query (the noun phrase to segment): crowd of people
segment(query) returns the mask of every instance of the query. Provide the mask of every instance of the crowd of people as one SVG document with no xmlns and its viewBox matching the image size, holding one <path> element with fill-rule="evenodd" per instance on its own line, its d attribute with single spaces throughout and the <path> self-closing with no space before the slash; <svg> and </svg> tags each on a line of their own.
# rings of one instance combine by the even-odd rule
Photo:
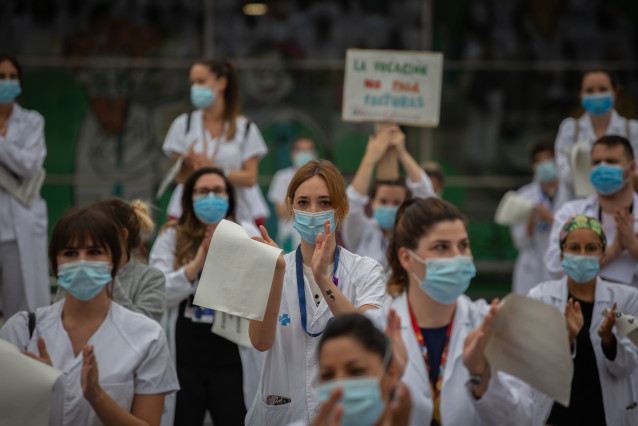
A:
<svg viewBox="0 0 638 426">
<path fill-rule="evenodd" d="M 638 122 L 620 117 L 613 108 L 618 83 L 606 70 L 584 73 L 580 97 L 585 113 L 577 120 L 570 118 L 561 123 L 555 144 L 539 143 L 531 153 L 534 180 L 518 192 L 536 206 L 529 220 L 511 226 L 512 238 L 519 251 L 511 290 L 555 306 L 564 316 L 565 333 L 574 364 L 570 405 L 563 406 L 527 383 L 491 366 L 484 352 L 493 330 L 499 301 L 471 300 L 465 293 L 477 272 L 471 250 L 467 218 L 456 206 L 440 198 L 444 176 L 430 163 L 423 169 L 407 150 L 404 133 L 394 124 L 377 125 L 350 185 L 330 161 L 318 158 L 316 142 L 302 137 L 290 144 L 291 166 L 274 175 L 267 195 L 279 220 L 274 240 L 264 225 L 269 210 L 257 182 L 259 161 L 268 150 L 256 124 L 241 114 L 238 76 L 231 62 L 208 58 L 194 63 L 190 70 L 192 111 L 175 118 L 162 149 L 180 165 L 168 212 L 169 220 L 160 230 L 147 257 L 142 242 L 155 228 L 146 203 L 112 198 L 69 210 L 53 227 L 46 256 L 46 206 L 37 193 L 27 203 L 10 181 L 0 180 L 0 294 L 5 321 L 0 337 L 18 346 L 25 355 L 64 371 L 52 395 L 51 425 L 201 425 L 209 415 L 214 425 L 638 425 L 638 348 L 627 338 L 618 336 L 616 313 L 638 316 L 638 222 L 634 215 Z M 210 332 L 217 313 L 193 302 L 218 224 L 224 219 L 240 225 L 259 243 L 285 248 L 276 261 L 263 321 L 249 320 L 249 347 Z M 38 174 L 46 154 L 42 116 L 15 103 L 22 86 L 20 65 L 14 58 L 0 54 L 0 168 L 25 181 Z M 584 141 L 590 145 L 590 180 L 596 193 L 575 199 L 570 147 Z M 394 153 L 406 177 L 376 180 L 375 169 L 389 152 Z M 48 266 L 59 286 L 50 305 Z"/>
</svg>

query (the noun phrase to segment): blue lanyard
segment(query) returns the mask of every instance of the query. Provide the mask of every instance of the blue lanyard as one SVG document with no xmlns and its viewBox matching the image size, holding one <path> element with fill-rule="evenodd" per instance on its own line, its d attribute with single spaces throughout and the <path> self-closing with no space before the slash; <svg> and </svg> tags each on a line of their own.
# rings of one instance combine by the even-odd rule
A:
<svg viewBox="0 0 638 426">
<path fill-rule="evenodd" d="M 307 332 L 307 320 L 306 303 L 303 270 L 303 264 L 300 244 L 296 250 L 296 272 L 298 295 L 302 326 L 304 331 L 311 337 L 317 337 L 323 333 L 323 331 L 315 334 Z M 332 277 L 334 285 L 338 287 L 338 280 L 335 275 L 338 266 L 340 247 L 335 247 L 334 267 Z"/>
</svg>

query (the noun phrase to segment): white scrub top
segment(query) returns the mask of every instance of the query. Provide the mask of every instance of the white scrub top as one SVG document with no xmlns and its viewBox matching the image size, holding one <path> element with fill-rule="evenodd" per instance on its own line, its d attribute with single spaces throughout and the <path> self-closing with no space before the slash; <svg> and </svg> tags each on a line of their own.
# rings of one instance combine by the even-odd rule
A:
<svg viewBox="0 0 638 426">
<path fill-rule="evenodd" d="M 279 204 L 285 204 L 288 187 L 293 177 L 297 170 L 295 167 L 290 167 L 279 170 L 275 173 L 270 184 L 267 196 L 268 200 L 274 205 Z M 294 228 L 292 219 L 286 218 L 278 218 L 278 227 L 276 241 L 279 246 L 290 251 L 294 250 L 301 242 L 301 238 L 299 234 Z"/>
<path fill-rule="evenodd" d="M 179 386 L 173 362 L 170 355 L 164 333 L 158 323 L 141 314 L 130 311 L 115 302 L 111 302 L 109 312 L 100 326 L 86 344 L 94 346 L 94 351 L 98 366 L 100 385 L 107 394 L 124 409 L 130 412 L 135 394 L 163 394 L 177 391 Z M 88 401 L 84 398 L 81 384 L 82 354 L 74 355 L 71 342 L 62 323 L 62 311 L 64 299 L 50 306 L 41 308 L 36 311 L 36 325 L 32 337 L 29 336 L 27 312 L 23 311 L 11 317 L 0 331 L 0 337 L 21 348 L 38 354 L 37 338 L 41 336 L 45 341 L 53 366 L 65 372 L 64 383 L 63 407 L 52 407 L 51 418 L 65 425 L 102 425 Z"/>
<path fill-rule="evenodd" d="M 594 305 L 589 333 L 590 339 L 594 350 L 603 398 L 603 403 L 607 425 L 632 426 L 638 426 L 638 386 L 636 370 L 638 366 L 638 349 L 628 338 L 619 339 L 617 335 L 617 351 L 615 359 L 611 361 L 604 355 L 598 331 L 606 317 L 601 314 L 607 308 L 611 309 L 614 303 L 618 303 L 616 311 L 638 317 L 638 290 L 625 285 L 607 282 L 598 277 L 596 283 Z M 545 282 L 533 288 L 529 293 L 529 297 L 540 300 L 557 308 L 563 313 L 568 299 L 567 277 L 558 280 Z M 545 395 L 535 390 L 535 426 L 546 425 L 545 421 L 549 415 L 554 401 Z M 617 333 L 615 326 L 612 332 Z"/>
<path fill-rule="evenodd" d="M 257 393 L 246 418 L 246 425 L 286 425 L 298 420 L 304 421 L 309 423 L 319 410 L 319 403 L 316 389 L 318 380 L 317 349 L 320 337 L 311 337 L 302 329 L 296 278 L 296 252 L 285 255 L 286 267 L 283 285 L 283 289 L 275 340 L 272 347 L 266 353 L 266 358 Z M 338 279 L 340 292 L 357 308 L 366 305 L 382 306 L 385 295 L 385 284 L 382 267 L 371 258 L 361 257 L 341 248 L 337 270 L 335 275 Z M 307 318 L 307 331 L 314 334 L 322 332 L 333 316 L 324 299 L 316 306 L 307 278 L 304 275 L 304 284 Z M 266 405 L 266 399 L 270 395 L 288 398 L 292 401 L 282 405 Z"/>
<path fill-rule="evenodd" d="M 342 228 L 342 234 L 345 246 L 350 250 L 355 253 L 362 256 L 366 256 L 378 261 L 384 268 L 387 268 L 388 262 L 386 258 L 386 249 L 389 242 L 385 237 L 382 229 L 376 219 L 367 215 L 365 209 L 369 202 L 369 197 L 358 193 L 350 184 L 347 189 L 347 193 L 349 204 L 349 211 Z M 406 178 L 406 184 L 411 193 L 413 198 L 422 198 L 437 197 L 430 180 L 426 173 L 422 171 L 421 181 L 417 182 L 413 182 Z"/>
<path fill-rule="evenodd" d="M 571 198 L 573 198 L 573 180 L 569 154 L 572 147 L 577 143 L 583 141 L 588 141 L 592 145 L 597 139 L 589 114 L 587 112 L 577 119 L 571 118 L 567 118 L 562 121 L 559 128 L 555 142 L 555 153 L 559 180 L 568 190 Z M 635 154 L 638 155 L 638 121 L 634 120 L 629 120 L 621 116 L 614 110 L 612 110 L 610 121 L 606 130 L 605 135 L 617 135 L 625 137 L 630 141 Z"/>
<path fill-rule="evenodd" d="M 256 156 L 260 159 L 268 152 L 266 145 L 255 123 L 251 123 L 247 130 L 248 119 L 243 116 L 237 117 L 235 137 L 227 142 L 224 138 L 224 131 L 218 138 L 212 138 L 203 125 L 203 110 L 196 110 L 191 113 L 189 129 L 186 133 L 188 114 L 184 113 L 174 120 L 166 136 L 162 149 L 167 156 L 177 153 L 181 154 L 187 150 L 190 145 L 194 143 L 193 149 L 194 153 L 203 153 L 206 145 L 206 154 L 213 159 L 220 168 L 231 170 L 241 170 L 243 162 Z M 264 214 L 265 201 L 258 186 L 256 192 L 249 187 L 235 186 L 238 220 L 249 221 Z M 168 211 L 169 216 L 181 217 L 181 202 L 182 186 L 178 185 L 171 198 Z M 206 144 L 202 141 L 205 134 Z M 255 202 L 255 196 L 260 198 Z"/>
<path fill-rule="evenodd" d="M 527 384 L 505 373 L 492 369 L 488 388 L 484 395 L 478 400 L 473 397 L 468 383 L 469 373 L 462 361 L 462 356 L 465 339 L 468 333 L 481 324 L 490 307 L 483 299 L 472 302 L 466 295 L 460 295 L 457 302 L 450 339 L 446 365 L 443 373 L 440 403 L 441 421 L 443 425 L 483 426 L 500 425 L 530 425 L 532 417 L 532 390 Z M 366 315 L 370 317 L 380 329 L 384 330 L 388 309 L 395 309 L 400 318 L 402 338 L 407 350 L 408 360 L 402 379 L 408 388 L 411 401 L 410 425 L 429 425 L 433 414 L 433 406 L 432 393 L 428 373 L 422 353 L 413 330 L 406 291 L 385 305 L 384 312 L 367 311 Z"/>
<path fill-rule="evenodd" d="M 541 282 L 552 279 L 543 264 L 544 255 L 548 248 L 551 225 L 537 217 L 534 227 L 534 232 L 531 237 L 527 231 L 527 221 L 518 223 L 510 227 L 510 231 L 514 245 L 519 252 L 516 262 L 513 275 L 513 292 L 519 294 L 526 295 L 532 287 Z M 544 193 L 539 182 L 535 181 L 517 190 L 519 195 L 537 205 L 543 205 L 551 212 L 555 214 L 560 207 L 567 201 L 567 192 L 563 186 L 559 185 L 552 201 Z"/>
<path fill-rule="evenodd" d="M 570 217 L 579 214 L 593 217 L 602 222 L 605 231 L 608 245 L 612 243 L 616 234 L 616 224 L 612 217 L 600 212 L 597 193 L 585 198 L 567 202 L 556 212 L 550 233 L 549 244 L 543 260 L 551 278 L 559 278 L 567 275 L 561 265 L 560 257 L 559 236 L 561 228 Z M 605 280 L 631 285 L 638 288 L 638 263 L 625 249 L 621 254 L 601 268 L 599 274 Z M 638 196 L 635 192 L 633 196 L 634 216 L 634 230 L 638 233 L 638 215 L 636 211 L 638 207 Z"/>
</svg>

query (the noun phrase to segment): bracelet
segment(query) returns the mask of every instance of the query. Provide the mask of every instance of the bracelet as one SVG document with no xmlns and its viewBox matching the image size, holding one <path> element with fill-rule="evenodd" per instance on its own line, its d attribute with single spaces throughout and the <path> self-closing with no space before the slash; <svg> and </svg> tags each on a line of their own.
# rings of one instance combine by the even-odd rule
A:
<svg viewBox="0 0 638 426">
<path fill-rule="evenodd" d="M 224 171 L 224 175 L 228 180 L 229 176 L 230 170 L 227 168 L 222 171 Z"/>
<path fill-rule="evenodd" d="M 483 384 L 484 381 L 487 374 L 487 369 L 490 368 L 486 366 L 486 367 L 482 375 L 470 375 L 468 380 L 470 384 L 477 385 L 477 386 Z"/>
</svg>

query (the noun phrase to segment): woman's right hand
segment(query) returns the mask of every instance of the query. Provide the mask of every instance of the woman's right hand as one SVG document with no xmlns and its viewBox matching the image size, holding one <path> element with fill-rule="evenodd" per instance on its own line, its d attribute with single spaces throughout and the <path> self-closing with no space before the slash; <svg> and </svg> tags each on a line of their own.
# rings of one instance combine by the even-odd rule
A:
<svg viewBox="0 0 638 426">
<path fill-rule="evenodd" d="M 268 233 L 266 229 L 263 225 L 260 225 L 259 227 L 262 237 L 255 236 L 250 238 L 254 240 L 268 245 L 280 249 L 276 243 L 270 238 Z M 276 268 L 283 269 L 285 268 L 285 261 L 283 255 L 283 251 L 281 251 L 276 264 Z"/>
<path fill-rule="evenodd" d="M 569 298 L 568 302 L 567 302 L 564 314 L 566 319 L 568 331 L 569 343 L 572 347 L 579 333 L 584 323 L 584 320 L 580 305 L 578 301 L 574 301 L 573 298 Z"/>
<path fill-rule="evenodd" d="M 388 128 L 383 130 L 377 135 L 370 135 L 364 158 L 374 164 L 378 163 L 385 154 L 387 150 L 391 143 L 393 134 L 392 132 L 392 128 Z"/>
<path fill-rule="evenodd" d="M 186 266 L 185 273 L 186 276 L 191 282 L 195 280 L 199 274 L 203 269 L 209 249 L 213 234 L 216 228 L 216 225 L 209 225 L 205 234 L 204 238 L 197 251 L 195 258 L 189 262 Z"/>
<path fill-rule="evenodd" d="M 90 346 L 85 346 L 82 351 L 83 361 L 82 359 L 81 383 L 83 394 L 86 400 L 90 402 L 94 401 L 98 398 L 102 391 L 102 389 L 99 383 L 99 376 L 97 363 L 93 349 L 94 349 L 92 345 Z"/>
<path fill-rule="evenodd" d="M 38 349 L 40 355 L 39 356 L 31 352 L 24 350 L 22 354 L 39 361 L 52 367 L 52 362 L 48 353 L 44 339 L 42 337 L 38 337 L 37 341 Z"/>
</svg>

